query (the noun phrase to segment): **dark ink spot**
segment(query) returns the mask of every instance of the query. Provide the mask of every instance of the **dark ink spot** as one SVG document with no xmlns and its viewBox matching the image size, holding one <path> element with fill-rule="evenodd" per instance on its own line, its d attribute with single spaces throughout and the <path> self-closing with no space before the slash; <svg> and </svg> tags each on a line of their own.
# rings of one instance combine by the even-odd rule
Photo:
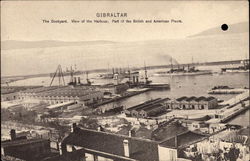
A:
<svg viewBox="0 0 250 161">
<path fill-rule="evenodd" d="M 227 24 L 223 24 L 221 27 L 222 30 L 224 31 L 228 30 L 228 25 Z"/>
</svg>

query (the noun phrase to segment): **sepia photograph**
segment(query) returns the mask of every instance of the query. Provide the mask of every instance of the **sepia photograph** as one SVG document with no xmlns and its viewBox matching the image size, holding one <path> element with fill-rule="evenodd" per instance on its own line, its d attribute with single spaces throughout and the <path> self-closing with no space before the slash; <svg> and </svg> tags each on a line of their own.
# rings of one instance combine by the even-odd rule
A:
<svg viewBox="0 0 250 161">
<path fill-rule="evenodd" d="M 8 161 L 250 161 L 250 140 L 249 49 L 249 2 L 245 0 L 224 1 L 184 1 L 119 0 L 83 1 L 43 1 L 3 0 L 1 4 L 1 161 Z"/>
</svg>

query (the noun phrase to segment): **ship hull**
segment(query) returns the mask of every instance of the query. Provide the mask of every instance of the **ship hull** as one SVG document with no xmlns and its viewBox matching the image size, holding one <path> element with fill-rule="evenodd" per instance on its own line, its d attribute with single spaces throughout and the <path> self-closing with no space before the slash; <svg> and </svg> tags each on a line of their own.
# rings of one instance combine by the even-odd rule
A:
<svg viewBox="0 0 250 161">
<path fill-rule="evenodd" d="M 168 84 L 147 84 L 149 85 L 144 85 L 144 88 L 149 88 L 157 90 L 161 90 L 170 89 L 170 85 Z"/>
<path fill-rule="evenodd" d="M 199 71 L 201 72 L 196 72 L 190 73 L 186 72 L 188 73 L 155 73 L 154 76 L 164 77 L 167 76 L 190 76 L 201 75 L 205 75 L 212 74 L 212 72 L 210 71 Z"/>
</svg>

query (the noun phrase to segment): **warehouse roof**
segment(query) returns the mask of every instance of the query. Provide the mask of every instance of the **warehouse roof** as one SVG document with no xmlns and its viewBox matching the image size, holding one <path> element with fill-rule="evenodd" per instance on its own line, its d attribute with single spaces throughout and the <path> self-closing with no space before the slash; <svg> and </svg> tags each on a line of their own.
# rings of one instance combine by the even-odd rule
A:
<svg viewBox="0 0 250 161">
<path fill-rule="evenodd" d="M 179 98 L 178 98 L 175 100 L 180 102 L 181 101 L 189 101 L 187 102 L 193 101 L 193 100 L 197 102 L 202 101 L 210 101 L 214 99 L 216 99 L 216 98 L 211 96 L 209 97 L 203 97 L 205 96 L 197 97 L 193 96 L 189 97 L 184 96 Z"/>
<path fill-rule="evenodd" d="M 31 89 L 40 87 L 42 86 L 1 86 L 1 94 L 6 94 L 22 91 L 27 89 Z"/>
<path fill-rule="evenodd" d="M 178 101 L 182 101 L 187 99 L 189 97 L 184 96 L 176 99 Z"/>
</svg>

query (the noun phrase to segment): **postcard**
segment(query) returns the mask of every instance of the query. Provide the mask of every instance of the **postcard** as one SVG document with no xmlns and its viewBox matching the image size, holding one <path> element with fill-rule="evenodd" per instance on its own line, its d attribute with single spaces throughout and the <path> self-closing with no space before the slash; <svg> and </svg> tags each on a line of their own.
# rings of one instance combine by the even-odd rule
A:
<svg viewBox="0 0 250 161">
<path fill-rule="evenodd" d="M 250 160 L 249 115 L 249 12 L 248 1 L 127 1 L 123 0 L 81 1 L 24 1 L 6 0 L 1 2 L 1 160 L 38 161 L 246 161 Z"/>
</svg>

